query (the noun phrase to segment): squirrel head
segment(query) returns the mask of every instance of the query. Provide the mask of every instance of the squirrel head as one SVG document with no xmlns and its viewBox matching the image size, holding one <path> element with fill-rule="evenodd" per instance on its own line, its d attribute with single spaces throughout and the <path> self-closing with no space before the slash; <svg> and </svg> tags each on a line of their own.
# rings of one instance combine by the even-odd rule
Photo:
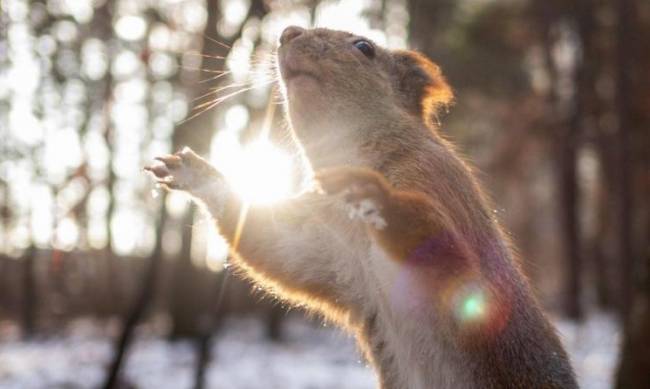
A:
<svg viewBox="0 0 650 389">
<path fill-rule="evenodd" d="M 278 61 L 289 118 L 298 136 L 333 131 L 345 127 L 365 128 L 375 126 L 382 121 L 382 115 L 398 113 L 421 122 L 431 129 L 436 127 L 438 111 L 452 103 L 453 94 L 438 66 L 421 54 L 413 51 L 383 49 L 369 39 L 346 32 L 319 28 L 308 30 L 293 26 L 285 29 L 281 36 L 278 52 Z"/>
</svg>

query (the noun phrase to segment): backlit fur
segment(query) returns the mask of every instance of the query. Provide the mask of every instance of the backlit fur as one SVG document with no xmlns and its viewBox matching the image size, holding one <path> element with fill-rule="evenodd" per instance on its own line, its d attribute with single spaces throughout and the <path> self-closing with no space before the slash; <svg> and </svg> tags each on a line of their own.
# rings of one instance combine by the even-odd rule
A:
<svg viewBox="0 0 650 389">
<path fill-rule="evenodd" d="M 353 44 L 364 37 L 325 29 L 303 30 L 295 28 L 284 33 L 278 56 L 289 118 L 296 138 L 315 172 L 318 189 L 270 206 L 253 206 L 249 211 L 235 254 L 238 266 L 248 276 L 283 297 L 319 311 L 355 334 L 360 346 L 378 373 L 381 389 L 544 388 L 576 388 L 569 361 L 553 329 L 541 311 L 519 267 L 514 252 L 491 213 L 489 204 L 467 165 L 458 156 L 451 145 L 439 136 L 435 118 L 439 109 L 451 103 L 453 95 L 439 68 L 420 54 L 407 51 L 391 51 L 375 46 L 374 55 L 367 57 Z M 222 234 L 233 244 L 242 203 L 215 170 L 188 150 L 160 159 L 164 164 L 148 168 L 165 184 L 192 193 L 212 213 Z"/>
</svg>

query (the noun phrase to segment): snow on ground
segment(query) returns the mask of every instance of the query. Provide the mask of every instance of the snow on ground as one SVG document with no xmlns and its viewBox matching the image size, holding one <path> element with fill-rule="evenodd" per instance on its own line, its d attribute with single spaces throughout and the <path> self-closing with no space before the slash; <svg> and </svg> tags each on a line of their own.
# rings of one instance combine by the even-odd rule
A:
<svg viewBox="0 0 650 389">
<path fill-rule="evenodd" d="M 214 358 L 207 375 L 208 383 L 207 388 L 232 389 L 254 389 L 261 388 L 278 389 L 373 388 L 377 386 L 373 372 L 367 367 L 357 352 L 352 339 L 330 328 L 316 327 L 295 317 L 285 321 L 286 340 L 275 343 L 264 338 L 264 329 L 259 321 L 252 319 L 234 319 L 227 322 L 213 349 Z M 70 326 L 63 337 L 25 342 L 0 339 L 0 389 L 83 388 L 96 388 L 102 381 L 111 353 L 110 338 L 105 330 L 87 321 L 79 321 Z M 157 335 L 145 333 L 146 329 L 141 329 L 129 355 L 126 367 L 126 379 L 138 388 L 174 389 L 191 388 L 195 358 L 195 345 L 190 342 L 169 342 Z"/>
<path fill-rule="evenodd" d="M 257 320 L 240 318 L 229 320 L 213 348 L 213 359 L 207 376 L 208 388 L 235 389 L 280 388 L 285 389 L 376 388 L 374 373 L 365 364 L 357 352 L 352 339 L 331 328 L 316 327 L 296 318 L 291 318 L 285 322 L 286 340 L 277 344 L 265 339 L 263 326 Z M 8 331 L 0 331 L 0 389 L 83 388 L 96 388 L 101 382 L 105 373 L 105 367 L 111 355 L 110 338 L 105 328 L 89 321 L 77 321 L 60 337 L 21 342 Z M 142 327 L 127 360 L 126 378 L 138 388 L 179 389 L 192 387 L 195 349 L 191 342 L 170 343 L 147 327 Z M 612 318 L 605 315 L 595 315 L 582 325 L 560 320 L 556 324 L 570 353 L 583 389 L 605 389 L 610 387 L 618 349 L 619 331 Z"/>
<path fill-rule="evenodd" d="M 555 320 L 554 322 L 562 340 L 570 355 L 581 389 L 608 389 L 613 387 L 613 380 L 617 366 L 620 342 L 622 337 L 622 333 L 614 316 L 603 314 L 593 314 L 584 323 L 580 324 L 565 320 Z"/>
</svg>

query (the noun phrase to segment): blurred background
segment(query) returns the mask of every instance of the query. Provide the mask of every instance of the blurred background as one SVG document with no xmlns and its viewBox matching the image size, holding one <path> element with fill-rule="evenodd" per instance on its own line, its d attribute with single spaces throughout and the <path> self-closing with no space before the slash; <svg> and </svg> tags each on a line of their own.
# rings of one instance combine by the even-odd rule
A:
<svg viewBox="0 0 650 389">
<path fill-rule="evenodd" d="M 227 248 L 205 216 L 180 195 L 160 193 L 141 169 L 155 156 L 188 145 L 226 171 L 242 164 L 255 171 L 261 166 L 281 169 L 278 191 L 298 190 L 301 180 L 300 163 L 282 117 L 273 55 L 280 32 L 290 24 L 350 30 L 391 48 L 418 48 L 441 66 L 455 90 L 458 102 L 441 118 L 442 130 L 474 165 L 494 201 L 496 214 L 516 242 L 526 271 L 560 331 L 584 388 L 647 388 L 650 377 L 650 217 L 650 47 L 650 3 L 642 0 L 320 0 L 46 0 L 2 0 L 0 18 L 0 388 L 374 388 L 377 382 L 348 336 L 228 275 Z M 270 129 L 268 152 L 253 152 L 252 165 L 245 165 L 246 145 Z"/>
</svg>

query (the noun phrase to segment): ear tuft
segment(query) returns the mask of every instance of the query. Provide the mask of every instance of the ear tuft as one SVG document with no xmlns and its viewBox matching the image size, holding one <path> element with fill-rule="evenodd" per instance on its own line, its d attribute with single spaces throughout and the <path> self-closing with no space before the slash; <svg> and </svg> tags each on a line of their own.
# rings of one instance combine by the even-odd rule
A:
<svg viewBox="0 0 650 389">
<path fill-rule="evenodd" d="M 420 116 L 426 125 L 433 127 L 437 122 L 439 111 L 453 103 L 453 92 L 443 75 L 439 67 L 423 55 L 414 51 L 395 51 L 397 74 L 397 81 L 403 103 L 408 112 Z"/>
</svg>

